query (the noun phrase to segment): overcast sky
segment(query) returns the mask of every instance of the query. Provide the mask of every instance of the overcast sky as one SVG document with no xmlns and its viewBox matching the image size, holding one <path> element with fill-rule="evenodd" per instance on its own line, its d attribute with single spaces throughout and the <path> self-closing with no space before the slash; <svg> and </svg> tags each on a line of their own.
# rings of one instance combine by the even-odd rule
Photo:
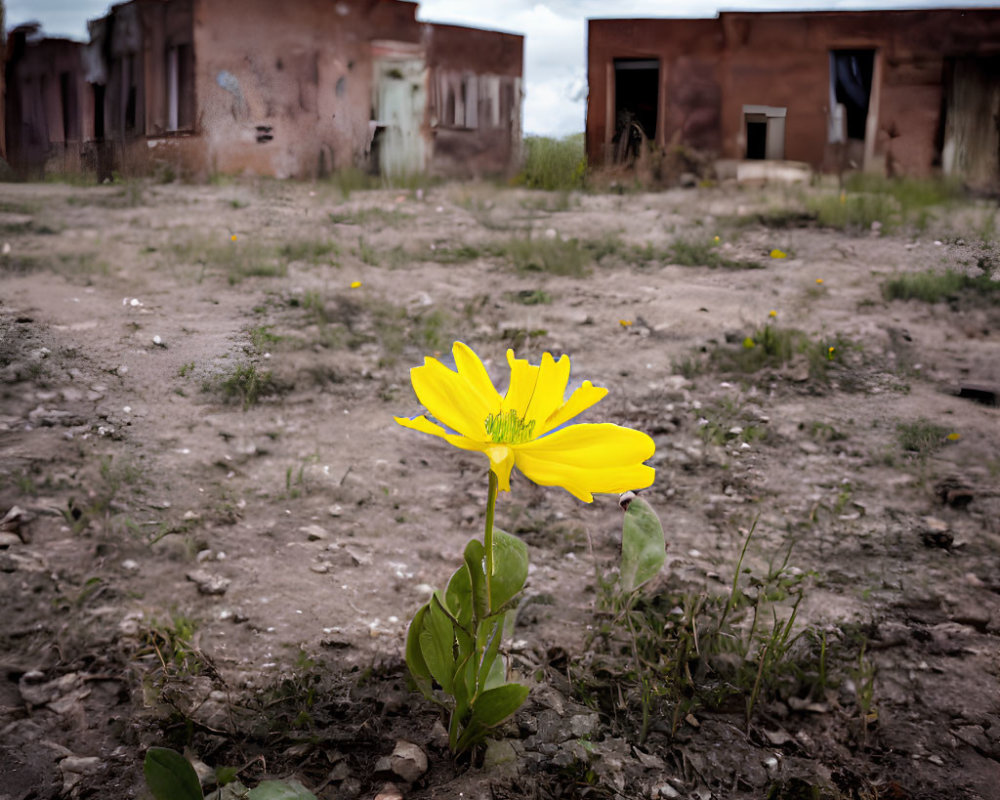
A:
<svg viewBox="0 0 1000 800">
<path fill-rule="evenodd" d="M 999 0 L 884 0 L 877 2 L 858 0 L 737 0 L 726 2 L 711 0 L 494 0 L 422 0 L 418 14 L 420 20 L 471 25 L 525 34 L 524 101 L 524 132 L 531 134 L 562 135 L 583 130 L 586 98 L 586 18 L 601 17 L 712 17 L 720 10 L 749 10 L 886 9 L 943 7 L 996 7 Z M 7 29 L 27 21 L 40 20 L 47 35 L 86 39 L 86 20 L 104 15 L 111 4 L 106 0 L 7 0 Z"/>
</svg>

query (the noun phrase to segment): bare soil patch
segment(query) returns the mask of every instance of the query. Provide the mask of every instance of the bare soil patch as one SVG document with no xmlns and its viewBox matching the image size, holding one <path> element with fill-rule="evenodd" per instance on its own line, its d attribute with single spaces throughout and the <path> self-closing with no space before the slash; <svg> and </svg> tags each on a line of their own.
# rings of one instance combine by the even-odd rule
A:
<svg viewBox="0 0 1000 800">
<path fill-rule="evenodd" d="M 853 236 L 816 227 L 768 227 L 774 206 L 795 200 L 780 192 L 699 189 L 648 194 L 559 196 L 473 184 L 340 195 L 334 186 L 268 182 L 199 187 L 132 183 L 121 186 L 4 185 L 0 193 L 0 515 L 7 514 L 0 536 L 0 800 L 145 796 L 140 762 L 148 745 L 172 746 L 251 785 L 267 776 L 297 777 L 320 798 L 373 798 L 390 782 L 406 797 L 993 798 L 1000 783 L 1000 709 L 997 704 L 1000 567 L 1000 410 L 988 402 L 1000 379 L 1000 305 L 996 297 L 963 290 L 937 303 L 882 299 L 890 276 L 951 269 L 971 274 L 995 264 L 995 206 L 967 204 L 940 211 L 925 231 Z M 429 354 L 446 359 L 455 338 L 472 345 L 501 382 L 508 346 L 535 362 L 544 351 L 571 355 L 574 378 L 608 386 L 610 393 L 586 418 L 638 427 L 657 439 L 656 482 L 644 494 L 665 523 L 669 564 L 641 598 L 636 639 L 610 614 L 601 580 L 615 563 L 622 517 L 615 497 L 589 504 L 518 478 L 498 503 L 498 523 L 528 543 L 532 566 L 510 659 L 533 693 L 489 749 L 455 760 L 442 742 L 437 710 L 410 690 L 401 651 L 409 617 L 458 565 L 465 541 L 481 530 L 486 484 L 484 460 L 395 425 L 391 417 L 419 413 L 407 372 Z M 398 740 L 414 742 L 428 755 L 429 770 L 410 784 L 383 767 Z M 681 265 L 676 243 L 707 239 L 716 255 L 709 266 Z M 764 645 L 796 608 L 787 643 Z"/>
</svg>

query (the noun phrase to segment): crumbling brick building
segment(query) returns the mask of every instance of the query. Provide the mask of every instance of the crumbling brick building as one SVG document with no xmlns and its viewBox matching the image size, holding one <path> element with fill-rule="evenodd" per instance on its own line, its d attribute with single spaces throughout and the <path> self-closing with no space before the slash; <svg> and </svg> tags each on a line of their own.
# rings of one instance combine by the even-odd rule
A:
<svg viewBox="0 0 1000 800">
<path fill-rule="evenodd" d="M 586 144 L 590 165 L 610 164 L 627 156 L 632 140 L 644 137 L 662 149 L 679 145 L 724 159 L 797 160 L 826 171 L 855 168 L 895 175 L 927 176 L 936 172 L 959 176 L 974 187 L 1000 189 L 1000 9 L 937 9 L 912 11 L 784 12 L 723 12 L 715 19 L 626 19 L 589 21 Z"/>
<path fill-rule="evenodd" d="M 18 58 L 8 61 L 7 74 L 44 114 L 8 105 L 7 120 L 31 139 L 33 149 L 10 154 L 12 166 L 51 167 L 56 156 L 69 164 L 71 150 L 80 163 L 108 175 L 112 169 L 139 174 L 158 168 L 197 177 L 216 173 L 310 177 L 347 167 L 371 168 L 386 174 L 472 175 L 508 172 L 516 166 L 521 138 L 523 36 L 420 22 L 416 18 L 417 4 L 394 0 L 288 0 L 277 14 L 270 0 L 133 0 L 113 7 L 107 16 L 89 23 L 90 41 L 76 46 L 79 82 L 71 135 L 61 137 L 48 110 L 57 107 L 62 84 L 48 80 L 27 85 L 22 78 L 53 40 L 25 41 Z"/>
</svg>

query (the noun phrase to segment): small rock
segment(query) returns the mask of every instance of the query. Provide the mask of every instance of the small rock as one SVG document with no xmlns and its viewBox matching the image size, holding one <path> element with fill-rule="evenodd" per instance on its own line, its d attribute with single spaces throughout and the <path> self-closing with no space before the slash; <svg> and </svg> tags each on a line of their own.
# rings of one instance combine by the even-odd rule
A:
<svg viewBox="0 0 1000 800">
<path fill-rule="evenodd" d="M 131 559 L 127 559 L 122 562 L 121 567 L 128 572 L 134 572 L 139 570 L 140 566 L 137 561 Z"/>
<path fill-rule="evenodd" d="M 313 525 L 302 526 L 299 530 L 306 535 L 309 541 L 319 541 L 329 538 L 327 531 L 318 525 L 312 524 Z"/>
<path fill-rule="evenodd" d="M 505 764 L 515 762 L 517 758 L 517 754 L 512 743 L 508 740 L 495 740 L 491 739 L 486 741 L 486 750 L 483 759 L 483 768 L 487 770 Z"/>
<path fill-rule="evenodd" d="M 427 758 L 423 751 L 415 744 L 404 740 L 398 740 L 394 750 L 390 757 L 391 771 L 409 783 L 413 783 L 425 774 L 428 768 Z"/>
<path fill-rule="evenodd" d="M 403 796 L 395 784 L 389 783 L 383 784 L 383 786 L 375 796 L 373 800 L 403 800 Z"/>
<path fill-rule="evenodd" d="M 338 504 L 334 504 L 328 508 L 328 512 L 331 517 L 339 517 L 342 515 L 343 511 L 342 507 Z"/>
<path fill-rule="evenodd" d="M 592 736 L 596 733 L 599 721 L 598 715 L 595 712 L 590 714 L 580 714 L 572 716 L 569 721 L 569 727 L 573 736 L 577 738 L 582 738 Z"/>
<path fill-rule="evenodd" d="M 0 548 L 5 548 L 16 545 L 21 544 L 21 539 L 17 534 L 8 532 L 0 532 Z"/>
<path fill-rule="evenodd" d="M 200 593 L 207 595 L 220 595 L 225 594 L 231 583 L 230 579 L 218 575 L 214 575 L 203 570 L 197 570 L 186 574 L 187 579 L 195 583 Z"/>
<path fill-rule="evenodd" d="M 320 574 L 324 574 L 328 573 L 331 565 L 327 562 L 318 562 L 310 565 L 310 570 L 315 573 Z"/>
</svg>

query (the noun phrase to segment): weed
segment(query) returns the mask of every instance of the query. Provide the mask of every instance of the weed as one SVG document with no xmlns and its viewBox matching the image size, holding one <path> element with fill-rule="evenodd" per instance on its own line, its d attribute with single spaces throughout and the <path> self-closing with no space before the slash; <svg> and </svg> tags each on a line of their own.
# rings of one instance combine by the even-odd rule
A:
<svg viewBox="0 0 1000 800">
<path fill-rule="evenodd" d="M 717 346 L 708 353 L 708 363 L 727 374 L 753 374 L 765 369 L 778 369 L 797 366 L 804 371 L 803 378 L 807 377 L 814 380 L 825 380 L 830 366 L 853 346 L 850 342 L 839 337 L 814 339 L 804 332 L 797 329 L 783 328 L 774 324 L 766 324 L 738 343 Z"/>
<path fill-rule="evenodd" d="M 195 368 L 195 362 L 191 361 L 184 364 L 179 368 L 178 372 L 178 376 L 182 378 L 192 374 Z"/>
<path fill-rule="evenodd" d="M 882 295 L 887 300 L 907 300 L 914 299 L 929 303 L 935 303 L 956 298 L 963 293 L 969 293 L 980 298 L 995 297 L 1000 303 L 1000 279 L 994 279 L 986 269 L 976 276 L 969 276 L 948 268 L 943 274 L 930 270 L 923 272 L 897 275 L 882 284 Z"/>
<path fill-rule="evenodd" d="M 328 256 L 340 254 L 337 243 L 326 240 L 300 240 L 282 245 L 278 251 L 279 257 L 291 262 L 300 261 L 316 264 L 326 261 Z"/>
<path fill-rule="evenodd" d="M 748 725 L 757 707 L 766 699 L 824 692 L 829 676 L 829 650 L 826 638 L 811 630 L 796 631 L 797 610 L 804 596 L 807 574 L 789 567 L 790 548 L 779 562 L 769 566 L 765 574 L 756 574 L 744 564 L 754 532 L 748 531 L 735 565 L 732 582 L 726 595 L 699 591 L 655 595 L 623 607 L 613 591 L 614 582 L 598 577 L 603 591 L 602 620 L 595 635 L 598 656 L 593 673 L 578 675 L 577 694 L 599 707 L 629 735 L 643 741 L 652 718 L 668 719 L 671 731 L 676 731 L 686 717 L 701 708 L 742 710 Z M 632 667 L 622 667 L 619 652 L 633 651 Z M 628 643 L 621 642 L 622 630 L 628 630 Z"/>
<path fill-rule="evenodd" d="M 169 255 L 182 264 L 201 265 L 201 275 L 210 270 L 217 270 L 225 275 L 230 285 L 234 285 L 249 277 L 282 277 L 287 274 L 287 264 L 277 259 L 273 250 L 254 243 L 248 243 L 240 239 L 233 241 L 228 238 L 220 241 L 220 237 L 191 236 L 171 246 Z"/>
<path fill-rule="evenodd" d="M 497 254 L 508 260 L 518 272 L 540 272 L 557 275 L 577 277 L 584 277 L 591 272 L 592 257 L 585 247 L 575 238 L 564 240 L 560 238 L 533 238 L 529 237 L 514 237 L 497 246 Z"/>
<path fill-rule="evenodd" d="M 375 250 L 367 243 L 363 237 L 359 237 L 358 243 L 357 254 L 360 260 L 364 263 L 376 267 L 379 263 L 379 259 Z"/>
<path fill-rule="evenodd" d="M 586 178 L 586 158 L 584 152 L 583 134 L 574 134 L 560 139 L 536 136 L 526 137 L 524 141 L 525 160 L 522 170 L 515 179 L 515 183 L 533 189 L 542 189 L 552 191 L 563 191 L 582 188 Z"/>
<path fill-rule="evenodd" d="M 527 289 L 514 292 L 509 292 L 504 295 L 509 300 L 526 306 L 548 304 L 552 304 L 552 298 L 547 291 L 539 289 Z"/>
<path fill-rule="evenodd" d="M 757 262 L 733 260 L 721 255 L 719 246 L 714 237 L 696 237 L 675 239 L 665 257 L 673 264 L 680 266 L 702 266 L 712 268 L 743 269 L 762 269 L 763 265 Z"/>
<path fill-rule="evenodd" d="M 286 337 L 273 333 L 273 325 L 261 325 L 250 329 L 249 333 L 250 339 L 255 352 L 260 353 L 272 349 L 276 345 L 284 341 Z"/>
<path fill-rule="evenodd" d="M 924 419 L 920 419 L 913 422 L 897 424 L 897 439 L 903 451 L 921 461 L 925 461 L 945 444 L 949 430 Z"/>
<path fill-rule="evenodd" d="M 258 402 L 260 398 L 278 393 L 278 387 L 271 372 L 260 370 L 253 362 L 244 362 L 236 365 L 229 371 L 216 376 L 203 384 L 203 391 L 217 391 L 225 402 L 238 401 L 245 411 Z"/>
<path fill-rule="evenodd" d="M 329 214 L 330 223 L 362 226 L 377 231 L 387 227 L 392 228 L 399 227 L 401 223 L 413 219 L 413 215 L 397 209 L 386 210 L 377 207 L 359 209 L 355 211 L 335 212 Z"/>
</svg>

